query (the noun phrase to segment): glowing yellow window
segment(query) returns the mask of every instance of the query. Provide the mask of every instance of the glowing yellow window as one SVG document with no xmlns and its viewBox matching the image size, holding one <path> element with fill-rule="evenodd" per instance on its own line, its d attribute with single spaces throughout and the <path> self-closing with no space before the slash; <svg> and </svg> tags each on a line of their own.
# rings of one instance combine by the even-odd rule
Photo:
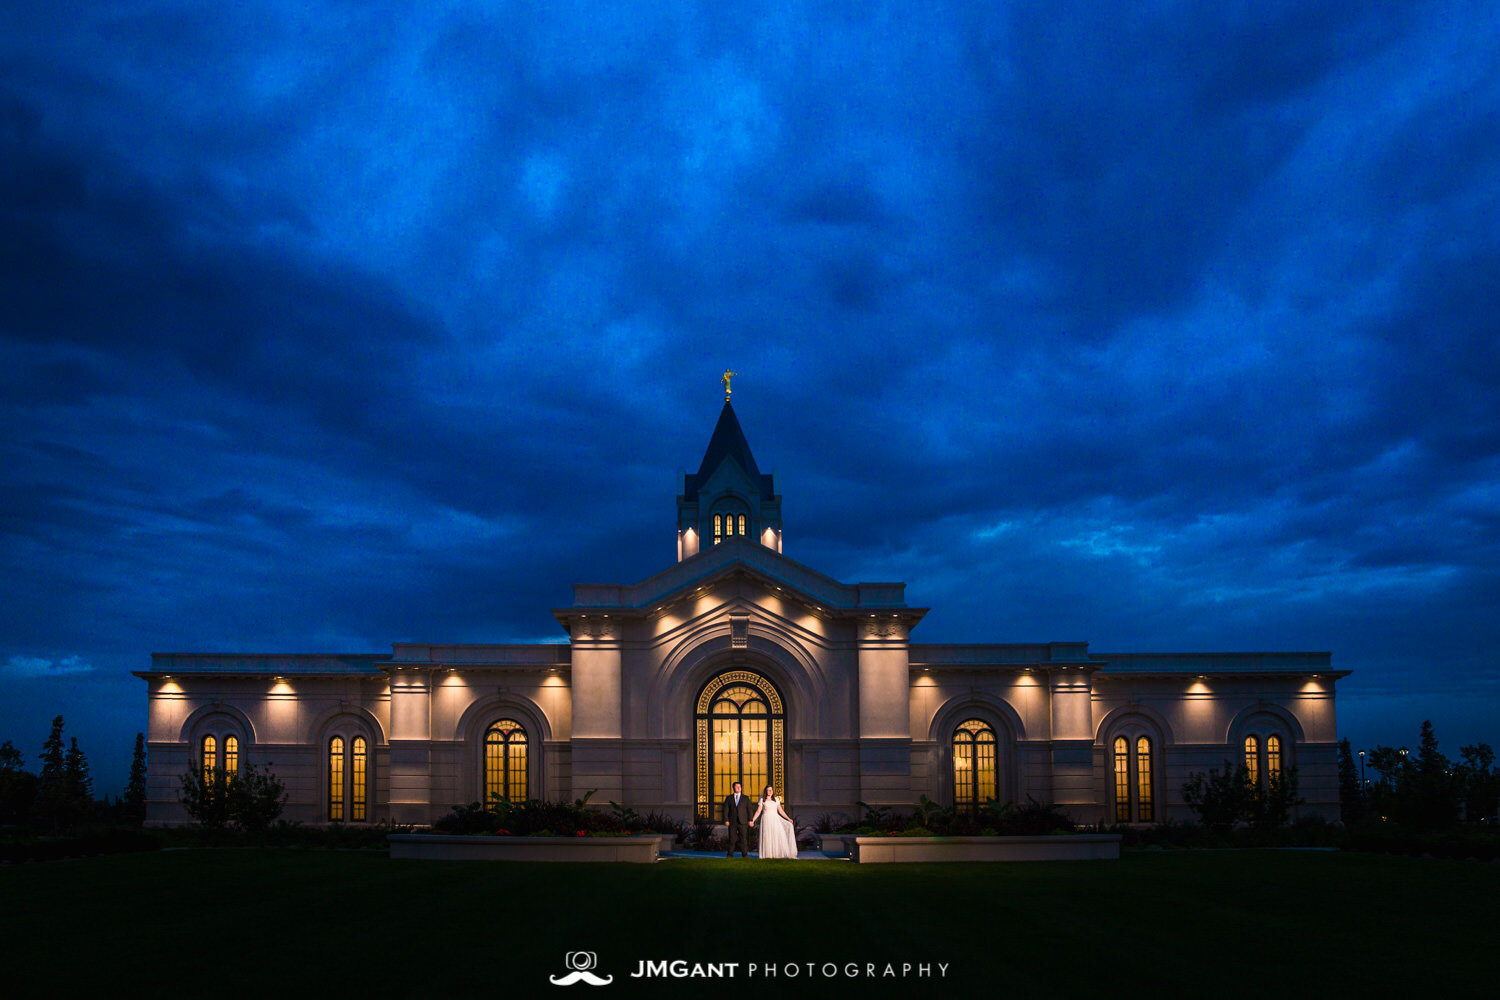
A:
<svg viewBox="0 0 1500 1000">
<path fill-rule="evenodd" d="M 354 822 L 366 821 L 367 816 L 366 792 L 367 788 L 367 750 L 366 741 L 363 736 L 354 736 L 350 743 L 350 820 Z"/>
<path fill-rule="evenodd" d="M 1254 786 L 1259 785 L 1259 741 L 1256 736 L 1252 735 L 1245 738 L 1244 743 L 1244 759 L 1249 785 Z"/>
<path fill-rule="evenodd" d="M 997 797 L 996 736 L 994 730 L 982 720 L 970 719 L 959 724 L 954 734 L 952 747 L 953 753 L 955 808 L 960 811 L 974 813 L 989 800 Z"/>
<path fill-rule="evenodd" d="M 1129 822 L 1131 818 L 1129 744 L 1125 736 L 1118 736 L 1113 742 L 1115 814 L 1116 822 Z"/>
<path fill-rule="evenodd" d="M 330 739 L 328 761 L 329 794 L 328 807 L 329 820 L 337 822 L 344 820 L 345 792 L 345 743 L 342 737 L 336 735 Z"/>
<path fill-rule="evenodd" d="M 1154 822 L 1154 794 L 1152 778 L 1152 750 L 1150 738 L 1141 735 L 1136 741 L 1137 791 L 1138 818 L 1140 822 Z"/>
<path fill-rule="evenodd" d="M 513 719 L 500 719 L 487 730 L 485 741 L 485 788 L 486 804 L 492 804 L 498 798 L 519 802 L 527 799 L 527 738 L 523 727 Z"/>
</svg>

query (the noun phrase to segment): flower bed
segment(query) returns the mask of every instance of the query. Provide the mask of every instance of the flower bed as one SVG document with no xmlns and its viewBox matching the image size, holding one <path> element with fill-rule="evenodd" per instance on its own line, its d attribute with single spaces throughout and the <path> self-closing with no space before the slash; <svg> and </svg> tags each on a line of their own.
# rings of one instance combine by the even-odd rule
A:
<svg viewBox="0 0 1500 1000">
<path fill-rule="evenodd" d="M 662 839 L 660 835 L 544 836 L 503 836 L 428 834 L 396 834 L 389 837 L 391 859 L 450 860 L 498 860 L 544 862 L 612 862 L 651 863 L 658 859 Z"/>
<path fill-rule="evenodd" d="M 1114 860 L 1119 858 L 1121 836 L 1113 834 L 1085 834 L 1081 835 L 1031 836 L 879 836 L 844 835 L 843 839 L 852 860 L 861 863 L 1090 860 Z"/>
</svg>

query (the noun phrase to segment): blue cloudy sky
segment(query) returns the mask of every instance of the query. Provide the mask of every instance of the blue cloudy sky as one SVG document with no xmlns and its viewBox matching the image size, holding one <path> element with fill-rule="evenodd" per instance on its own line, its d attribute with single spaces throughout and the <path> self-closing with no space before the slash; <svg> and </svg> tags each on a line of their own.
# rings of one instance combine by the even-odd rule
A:
<svg viewBox="0 0 1500 1000">
<path fill-rule="evenodd" d="M 933 608 L 917 641 L 1089 640 L 1096 650 L 1325 649 L 1355 674 L 1340 685 L 1341 728 L 1359 744 L 1410 741 L 1428 716 L 1446 745 L 1500 736 L 1500 92 L 1498 8 L 1464 3 L 790 4 L 712 12 L 661 0 L 636 3 L 8 3 L 0 13 L 0 728 L 34 760 L 52 713 L 64 712 L 108 791 L 122 784 L 129 742 L 145 718 L 140 669 L 154 650 L 384 651 L 393 642 L 562 639 L 549 613 L 579 581 L 638 580 L 673 559 L 674 471 L 697 466 L 720 404 L 718 373 L 736 368 L 736 408 L 762 466 L 781 475 L 788 554 L 841 579 L 906 579 L 911 600 Z"/>
</svg>

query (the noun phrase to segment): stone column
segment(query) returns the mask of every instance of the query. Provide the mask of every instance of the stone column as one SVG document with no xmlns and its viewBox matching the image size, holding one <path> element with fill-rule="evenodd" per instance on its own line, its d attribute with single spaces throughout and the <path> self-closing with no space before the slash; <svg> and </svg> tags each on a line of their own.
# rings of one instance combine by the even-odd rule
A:
<svg viewBox="0 0 1500 1000">
<path fill-rule="evenodd" d="M 859 767 L 859 792 L 861 800 L 872 805 L 908 806 L 913 800 L 911 777 L 910 673 L 907 624 L 900 615 L 888 613 L 866 615 L 856 620 L 858 639 Z"/>
<path fill-rule="evenodd" d="M 571 677 L 572 714 L 571 763 L 573 797 L 580 798 L 592 789 L 596 791 L 590 803 L 602 805 L 612 800 L 625 804 L 622 744 L 621 648 L 618 620 L 602 614 L 578 615 L 571 623 L 572 644 Z"/>
<path fill-rule="evenodd" d="M 427 824 L 434 819 L 431 800 L 431 672 L 426 669 L 393 669 L 390 673 L 391 697 L 391 730 L 389 744 L 389 813 L 392 823 Z"/>
</svg>

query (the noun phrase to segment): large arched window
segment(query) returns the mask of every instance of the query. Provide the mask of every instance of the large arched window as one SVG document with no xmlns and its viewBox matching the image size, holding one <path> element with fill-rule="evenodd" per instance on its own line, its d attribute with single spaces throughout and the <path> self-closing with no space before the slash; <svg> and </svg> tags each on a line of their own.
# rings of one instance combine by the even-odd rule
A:
<svg viewBox="0 0 1500 1000">
<path fill-rule="evenodd" d="M 344 737 L 336 735 L 330 738 L 328 746 L 328 788 L 329 792 L 328 807 L 328 817 L 331 822 L 342 822 L 344 818 L 346 784 L 345 777 L 346 755 Z"/>
<path fill-rule="evenodd" d="M 1133 738 L 1122 734 L 1115 737 L 1112 742 L 1114 818 L 1119 823 L 1137 822 L 1146 823 L 1155 822 L 1154 795 L 1154 759 L 1152 738 L 1141 733 Z"/>
<path fill-rule="evenodd" d="M 1279 732 L 1248 734 L 1243 741 L 1245 767 L 1248 782 L 1252 788 L 1260 788 L 1281 780 L 1284 776 L 1284 738 Z"/>
<path fill-rule="evenodd" d="M 782 698 L 768 679 L 752 671 L 731 670 L 712 679 L 699 696 L 696 713 L 697 813 L 714 818 L 719 803 L 731 793 L 734 780 L 742 781 L 746 793 L 757 799 L 765 784 L 772 784 L 784 801 L 788 794 L 784 781 L 785 717 Z"/>
<path fill-rule="evenodd" d="M 997 741 L 995 732 L 989 724 L 979 719 L 969 719 L 959 724 L 954 733 L 952 745 L 955 810 L 972 814 L 989 801 L 997 797 Z"/>
<path fill-rule="evenodd" d="M 527 799 L 527 737 L 524 729 L 515 719 L 499 719 L 487 729 L 485 738 L 484 769 L 485 805 L 493 804 L 497 798 L 503 798 L 516 803 Z"/>
<path fill-rule="evenodd" d="M 327 743 L 326 776 L 328 821 L 333 822 L 365 822 L 369 820 L 369 807 L 371 783 L 371 763 L 369 741 L 363 733 L 345 728 L 343 732 L 329 736 Z"/>
<path fill-rule="evenodd" d="M 350 743 L 350 820 L 354 822 L 364 822 L 367 818 L 367 744 L 364 736 L 358 735 L 353 737 Z"/>
</svg>

